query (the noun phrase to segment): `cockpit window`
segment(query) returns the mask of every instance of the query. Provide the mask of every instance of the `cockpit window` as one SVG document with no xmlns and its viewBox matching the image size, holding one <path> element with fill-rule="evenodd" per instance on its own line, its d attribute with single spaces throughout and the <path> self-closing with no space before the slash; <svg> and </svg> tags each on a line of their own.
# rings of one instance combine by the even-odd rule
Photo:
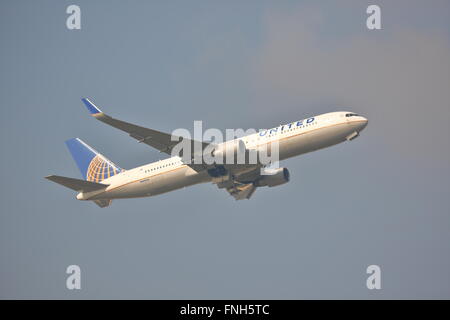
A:
<svg viewBox="0 0 450 320">
<path fill-rule="evenodd" d="M 348 113 L 344 116 L 348 117 L 359 116 L 358 114 L 354 113 Z"/>
</svg>

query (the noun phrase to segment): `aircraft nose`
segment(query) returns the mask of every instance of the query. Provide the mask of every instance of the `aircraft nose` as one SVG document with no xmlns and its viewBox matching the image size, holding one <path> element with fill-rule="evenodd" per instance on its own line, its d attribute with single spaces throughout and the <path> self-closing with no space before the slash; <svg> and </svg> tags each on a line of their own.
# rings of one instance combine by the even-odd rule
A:
<svg viewBox="0 0 450 320">
<path fill-rule="evenodd" d="M 368 123 L 368 119 L 364 117 L 361 116 L 360 118 L 361 118 L 359 126 L 359 131 L 363 130 L 367 125 Z"/>
<path fill-rule="evenodd" d="M 368 123 L 368 119 L 364 117 L 362 117 L 363 119 L 363 128 L 365 128 L 366 127 Z"/>
</svg>

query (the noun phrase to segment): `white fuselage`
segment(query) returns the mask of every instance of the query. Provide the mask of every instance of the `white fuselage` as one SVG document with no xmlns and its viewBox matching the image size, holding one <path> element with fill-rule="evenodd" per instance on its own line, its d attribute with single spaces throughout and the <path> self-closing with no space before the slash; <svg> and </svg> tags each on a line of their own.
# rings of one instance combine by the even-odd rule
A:
<svg viewBox="0 0 450 320">
<path fill-rule="evenodd" d="M 345 117 L 348 112 L 332 112 L 269 129 L 237 139 L 244 142 L 247 149 L 257 149 L 261 146 L 277 141 L 279 150 L 279 161 L 302 154 L 337 144 L 353 138 L 367 125 L 367 119 L 360 116 Z M 200 183 L 211 182 L 212 178 L 206 170 L 198 172 L 182 162 L 181 157 L 172 157 L 167 159 L 155 162 L 128 170 L 104 180 L 101 182 L 109 185 L 106 190 L 87 193 L 81 193 L 76 197 L 81 200 L 110 199 L 144 197 L 156 195 Z"/>
</svg>

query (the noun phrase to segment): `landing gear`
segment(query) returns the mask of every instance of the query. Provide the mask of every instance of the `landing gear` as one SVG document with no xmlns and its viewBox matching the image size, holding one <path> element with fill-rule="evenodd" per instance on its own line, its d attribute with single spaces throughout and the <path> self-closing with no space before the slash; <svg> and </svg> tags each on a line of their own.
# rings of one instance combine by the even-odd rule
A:
<svg viewBox="0 0 450 320">
<path fill-rule="evenodd" d="M 359 135 L 360 134 L 356 131 L 354 131 L 354 132 L 347 136 L 346 139 L 348 141 L 350 141 L 358 137 Z"/>
</svg>

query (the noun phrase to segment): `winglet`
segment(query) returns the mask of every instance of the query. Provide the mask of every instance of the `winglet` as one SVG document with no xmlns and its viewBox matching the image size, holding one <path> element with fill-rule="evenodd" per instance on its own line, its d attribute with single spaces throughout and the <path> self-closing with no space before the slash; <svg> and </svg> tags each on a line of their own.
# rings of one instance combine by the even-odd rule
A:
<svg viewBox="0 0 450 320">
<path fill-rule="evenodd" d="M 81 100 L 86 106 L 91 115 L 94 115 L 102 113 L 102 111 L 92 103 L 89 99 L 85 98 L 82 98 Z"/>
</svg>

